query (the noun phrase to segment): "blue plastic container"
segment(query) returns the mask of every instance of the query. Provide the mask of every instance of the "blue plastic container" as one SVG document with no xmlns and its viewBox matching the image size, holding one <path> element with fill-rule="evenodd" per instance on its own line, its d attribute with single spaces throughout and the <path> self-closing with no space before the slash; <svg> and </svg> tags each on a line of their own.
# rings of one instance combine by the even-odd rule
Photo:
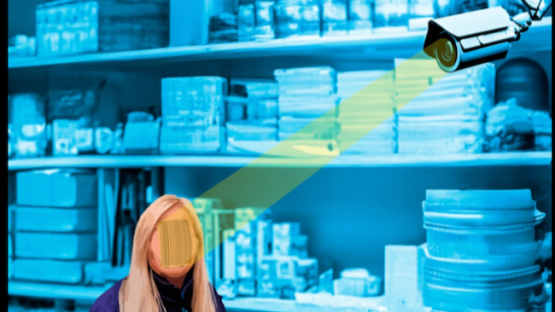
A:
<svg viewBox="0 0 555 312">
<path fill-rule="evenodd" d="M 23 258 L 71 260 L 94 260 L 97 255 L 97 233 L 55 233 L 33 232 L 17 232 L 15 235 L 15 256 Z"/>
<path fill-rule="evenodd" d="M 97 182 L 95 172 L 90 170 L 70 169 L 52 169 L 50 170 L 22 171 L 17 173 L 17 204 L 24 206 L 57 207 L 97 207 Z"/>
<path fill-rule="evenodd" d="M 97 230 L 98 214 L 97 208 L 80 208 L 76 209 L 60 208 L 34 207 L 22 207 L 18 206 L 13 211 L 15 215 L 15 229 L 18 231 L 43 232 L 91 232 Z"/>
</svg>

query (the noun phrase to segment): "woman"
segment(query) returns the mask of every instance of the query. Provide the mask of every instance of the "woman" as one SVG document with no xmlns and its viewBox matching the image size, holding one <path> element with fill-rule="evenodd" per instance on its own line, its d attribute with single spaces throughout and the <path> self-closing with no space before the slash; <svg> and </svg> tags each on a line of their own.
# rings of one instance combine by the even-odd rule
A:
<svg viewBox="0 0 555 312">
<path fill-rule="evenodd" d="M 138 223 L 134 237 L 132 258 L 129 275 L 114 285 L 98 298 L 91 309 L 92 312 L 157 312 L 161 311 L 172 312 L 226 312 L 221 299 L 209 281 L 204 256 L 204 246 L 202 230 L 198 217 L 192 205 L 188 200 L 170 195 L 166 195 L 159 198 L 148 207 L 142 215 Z"/>
</svg>

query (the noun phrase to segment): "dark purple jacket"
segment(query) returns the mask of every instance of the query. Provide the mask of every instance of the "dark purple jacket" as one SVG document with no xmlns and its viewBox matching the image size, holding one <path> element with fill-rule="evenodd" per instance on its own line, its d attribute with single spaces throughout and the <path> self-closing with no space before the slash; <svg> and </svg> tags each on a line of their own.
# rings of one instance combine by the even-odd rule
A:
<svg viewBox="0 0 555 312">
<path fill-rule="evenodd" d="M 167 312 L 196 312 L 191 309 L 191 304 L 193 293 L 193 269 L 191 269 L 185 278 L 182 289 L 177 288 L 176 286 L 170 283 L 164 278 L 153 272 L 153 276 L 164 306 Z M 119 300 L 118 302 L 119 292 L 122 281 L 119 281 L 110 288 L 96 300 L 91 309 L 90 312 L 119 312 Z M 214 292 L 216 299 L 216 312 L 227 312 L 222 301 L 222 297 L 218 295 L 214 288 Z"/>
</svg>

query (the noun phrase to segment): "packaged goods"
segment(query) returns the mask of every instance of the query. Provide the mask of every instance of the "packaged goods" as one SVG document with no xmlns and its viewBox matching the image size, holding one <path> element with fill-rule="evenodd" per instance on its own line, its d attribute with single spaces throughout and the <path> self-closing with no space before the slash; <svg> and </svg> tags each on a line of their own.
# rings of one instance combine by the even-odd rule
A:
<svg viewBox="0 0 555 312">
<path fill-rule="evenodd" d="M 79 53 L 88 52 L 104 52 L 158 48 L 167 46 L 169 42 L 169 1 L 118 2 L 110 1 L 55 1 L 38 5 L 36 9 L 37 47 L 37 53 L 41 56 Z"/>
</svg>

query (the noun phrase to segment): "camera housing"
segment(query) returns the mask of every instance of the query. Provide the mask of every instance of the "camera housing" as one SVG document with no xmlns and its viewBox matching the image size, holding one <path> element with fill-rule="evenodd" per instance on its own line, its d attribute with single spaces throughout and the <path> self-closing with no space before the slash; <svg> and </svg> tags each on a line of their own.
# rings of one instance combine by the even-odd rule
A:
<svg viewBox="0 0 555 312">
<path fill-rule="evenodd" d="M 452 72 L 480 64 L 504 58 L 512 45 L 508 42 L 519 40 L 521 27 L 513 22 L 507 12 L 501 6 L 486 9 L 450 16 L 429 21 L 428 30 L 424 45 L 424 50 L 427 55 L 436 59 L 440 68 L 447 72 Z"/>
</svg>

